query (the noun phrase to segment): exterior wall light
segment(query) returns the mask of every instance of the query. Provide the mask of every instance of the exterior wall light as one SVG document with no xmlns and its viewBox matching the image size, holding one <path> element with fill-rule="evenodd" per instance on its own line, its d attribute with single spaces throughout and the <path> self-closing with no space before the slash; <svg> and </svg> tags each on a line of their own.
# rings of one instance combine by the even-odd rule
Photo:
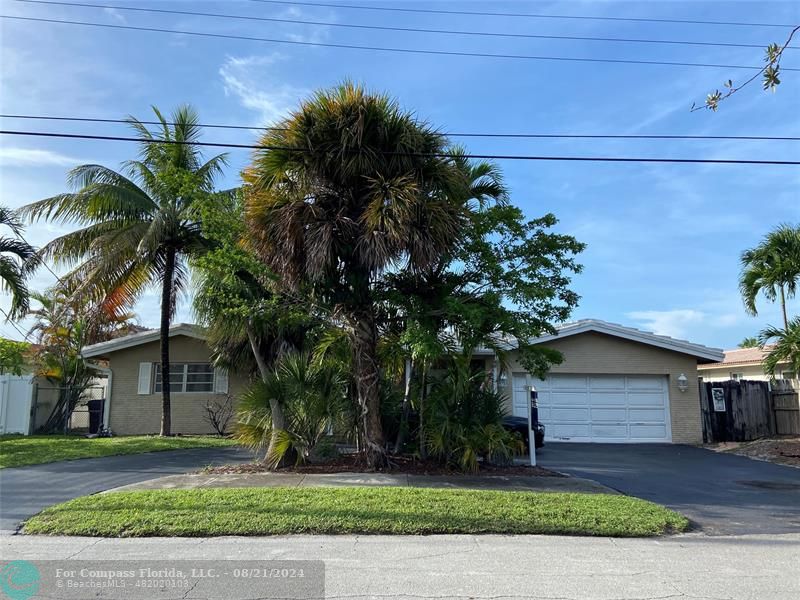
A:
<svg viewBox="0 0 800 600">
<path fill-rule="evenodd" d="M 689 382 L 687 376 L 682 372 L 677 379 L 677 386 L 680 392 L 684 393 L 688 391 L 689 386 Z"/>
</svg>

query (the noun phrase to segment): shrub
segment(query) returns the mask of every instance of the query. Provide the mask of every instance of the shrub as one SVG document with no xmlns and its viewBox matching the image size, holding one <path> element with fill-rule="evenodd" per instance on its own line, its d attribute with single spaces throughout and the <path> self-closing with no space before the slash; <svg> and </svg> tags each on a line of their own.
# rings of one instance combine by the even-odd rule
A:
<svg viewBox="0 0 800 600">
<path fill-rule="evenodd" d="M 454 357 L 445 374 L 433 383 L 426 404 L 425 414 L 426 444 L 431 455 L 464 471 L 475 472 L 482 461 L 500 464 L 508 464 L 515 455 L 524 451 L 524 444 L 517 434 L 507 431 L 502 425 L 502 420 L 505 415 L 504 398 L 499 394 L 487 388 L 485 373 L 471 373 L 468 358 Z"/>
<path fill-rule="evenodd" d="M 297 463 L 306 461 L 321 439 L 329 430 L 348 418 L 350 404 L 346 394 L 346 379 L 336 365 L 312 362 L 308 353 L 294 352 L 285 355 L 276 362 L 267 380 L 254 383 L 242 396 L 237 411 L 237 420 L 233 436 L 241 443 L 256 450 L 264 450 L 268 447 L 272 431 L 272 421 L 270 411 L 270 398 L 276 399 L 284 410 L 285 428 L 278 434 L 278 443 L 273 456 L 265 458 L 274 465 L 281 462 L 289 455 L 295 455 Z"/>
</svg>

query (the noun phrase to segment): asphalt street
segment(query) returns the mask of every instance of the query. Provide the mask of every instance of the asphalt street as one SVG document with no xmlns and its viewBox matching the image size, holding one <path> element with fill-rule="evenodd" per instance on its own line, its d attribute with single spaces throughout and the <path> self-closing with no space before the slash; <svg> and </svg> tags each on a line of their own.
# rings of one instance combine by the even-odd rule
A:
<svg viewBox="0 0 800 600">
<path fill-rule="evenodd" d="M 641 539 L 586 538 L 553 536 L 302 536 L 255 538 L 158 538 L 122 539 L 46 537 L 17 535 L 0 538 L 0 548 L 4 560 L 25 559 L 36 560 L 69 558 L 76 566 L 81 561 L 115 560 L 128 561 L 153 560 L 167 568 L 173 560 L 227 560 L 230 571 L 243 561 L 298 560 L 322 560 L 325 567 L 325 597 L 342 599 L 381 598 L 468 598 L 483 599 L 526 598 L 572 600 L 611 600 L 684 598 L 716 600 L 795 600 L 800 597 L 800 535 L 710 537 L 692 534 L 672 537 Z M 159 591 L 158 598 L 201 598 L 237 600 L 241 597 L 230 588 L 207 586 L 186 590 Z M 249 597 L 268 598 L 261 583 L 253 581 Z"/>
<path fill-rule="evenodd" d="M 0 469 L 0 533 L 13 533 L 22 521 L 36 514 L 48 506 L 81 496 L 166 475 L 180 474 L 200 469 L 211 464 L 222 464 L 253 461 L 252 453 L 237 447 L 203 448 L 75 460 L 15 468 Z"/>
</svg>

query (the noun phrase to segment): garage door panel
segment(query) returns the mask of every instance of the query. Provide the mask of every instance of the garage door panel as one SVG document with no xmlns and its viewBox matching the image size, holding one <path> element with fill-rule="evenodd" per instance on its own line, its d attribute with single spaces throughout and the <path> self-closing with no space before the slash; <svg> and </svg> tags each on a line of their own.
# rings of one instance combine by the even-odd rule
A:
<svg viewBox="0 0 800 600">
<path fill-rule="evenodd" d="M 666 378 L 663 376 L 627 376 L 627 389 L 632 390 L 663 390 L 665 387 Z"/>
<path fill-rule="evenodd" d="M 628 426 L 624 424 L 618 424 L 614 425 L 610 424 L 595 424 L 592 425 L 591 430 L 592 438 L 615 439 L 620 440 L 624 440 L 628 438 Z"/>
<path fill-rule="evenodd" d="M 564 440 L 568 439 L 574 441 L 587 441 L 591 440 L 591 432 L 589 423 L 581 424 L 571 424 L 561 423 L 553 426 L 551 435 L 556 438 Z"/>
<path fill-rule="evenodd" d="M 557 376 L 551 376 L 549 379 L 550 389 L 579 389 L 584 390 L 587 386 L 587 376 L 562 375 Z"/>
<path fill-rule="evenodd" d="M 661 407 L 665 406 L 665 398 L 663 392 L 636 392 L 628 394 L 628 402 L 630 406 L 645 407 Z"/>
<path fill-rule="evenodd" d="M 588 407 L 582 408 L 560 407 L 551 407 L 550 412 L 550 420 L 555 423 L 558 422 L 589 422 L 589 411 Z"/>
<path fill-rule="evenodd" d="M 592 422 L 603 421 L 607 422 L 624 423 L 628 421 L 628 412 L 626 408 L 592 408 L 590 412 L 591 420 Z"/>
<path fill-rule="evenodd" d="M 612 389 L 625 391 L 625 376 L 593 376 L 589 378 L 589 387 L 593 390 Z"/>
<path fill-rule="evenodd" d="M 651 423 L 655 422 L 658 423 L 666 421 L 664 409 L 645 409 L 631 408 L 628 412 L 630 422 L 635 423 Z"/>
<path fill-rule="evenodd" d="M 551 405 L 556 406 L 568 405 L 584 406 L 588 404 L 589 400 L 589 393 L 584 391 L 585 392 L 551 392 L 549 400 Z"/>
<path fill-rule="evenodd" d="M 631 439 L 644 440 L 663 441 L 667 436 L 666 425 L 648 424 L 637 424 L 631 423 L 629 427 Z"/>
<path fill-rule="evenodd" d="M 601 391 L 603 392 L 592 391 L 588 394 L 589 402 L 592 406 L 621 406 L 623 407 L 627 405 L 627 396 L 624 390 L 620 392 L 615 392 Z"/>
</svg>

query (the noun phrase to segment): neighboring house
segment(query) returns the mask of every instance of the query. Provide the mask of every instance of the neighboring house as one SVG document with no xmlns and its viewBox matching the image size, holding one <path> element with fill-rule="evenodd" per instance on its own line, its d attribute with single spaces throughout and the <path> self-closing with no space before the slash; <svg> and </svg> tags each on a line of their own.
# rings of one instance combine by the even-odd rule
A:
<svg viewBox="0 0 800 600">
<path fill-rule="evenodd" d="M 498 387 L 508 396 L 508 413 L 520 416 L 527 416 L 531 385 L 538 392 L 539 414 L 550 440 L 629 443 L 650 442 L 695 444 L 703 441 L 697 380 L 699 365 L 721 361 L 724 354 L 719 350 L 598 320 L 585 320 L 560 326 L 558 336 L 544 336 L 537 341 L 564 354 L 564 363 L 554 366 L 544 382 L 529 374 L 519 365 L 512 346 L 506 375 L 498 376 Z M 158 433 L 161 411 L 158 331 L 133 335 L 88 347 L 82 352 L 85 357 L 107 359 L 110 380 L 106 411 L 106 425 L 119 434 Z M 174 433 L 207 433 L 211 431 L 203 416 L 205 403 L 210 398 L 224 394 L 237 395 L 247 384 L 246 377 L 234 373 L 229 376 L 211 367 L 202 329 L 193 325 L 179 324 L 171 328 L 171 359 L 174 365 L 172 404 L 172 424 Z M 487 350 L 476 355 L 488 371 L 502 372 L 493 353 Z"/>
<path fill-rule="evenodd" d="M 724 357 L 722 361 L 702 365 L 697 368 L 704 381 L 713 382 L 732 380 L 751 380 L 768 381 L 773 378 L 764 372 L 762 362 L 764 357 L 770 350 L 772 346 L 768 345 L 763 348 L 758 347 L 748 348 L 740 348 L 724 351 Z M 776 379 L 794 379 L 798 376 L 789 366 L 787 362 L 778 365 L 775 375 Z"/>
<path fill-rule="evenodd" d="M 160 429 L 161 399 L 160 335 L 158 330 L 134 334 L 85 347 L 82 352 L 83 358 L 101 360 L 108 366 L 98 368 L 107 374 L 108 380 L 104 411 L 104 425 L 117 434 L 124 435 L 158 433 Z M 172 432 L 178 434 L 213 434 L 213 428 L 205 419 L 205 405 L 211 400 L 220 400 L 229 395 L 235 398 L 249 383 L 245 376 L 214 368 L 211 363 L 209 350 L 202 327 L 181 323 L 170 326 Z"/>
</svg>

